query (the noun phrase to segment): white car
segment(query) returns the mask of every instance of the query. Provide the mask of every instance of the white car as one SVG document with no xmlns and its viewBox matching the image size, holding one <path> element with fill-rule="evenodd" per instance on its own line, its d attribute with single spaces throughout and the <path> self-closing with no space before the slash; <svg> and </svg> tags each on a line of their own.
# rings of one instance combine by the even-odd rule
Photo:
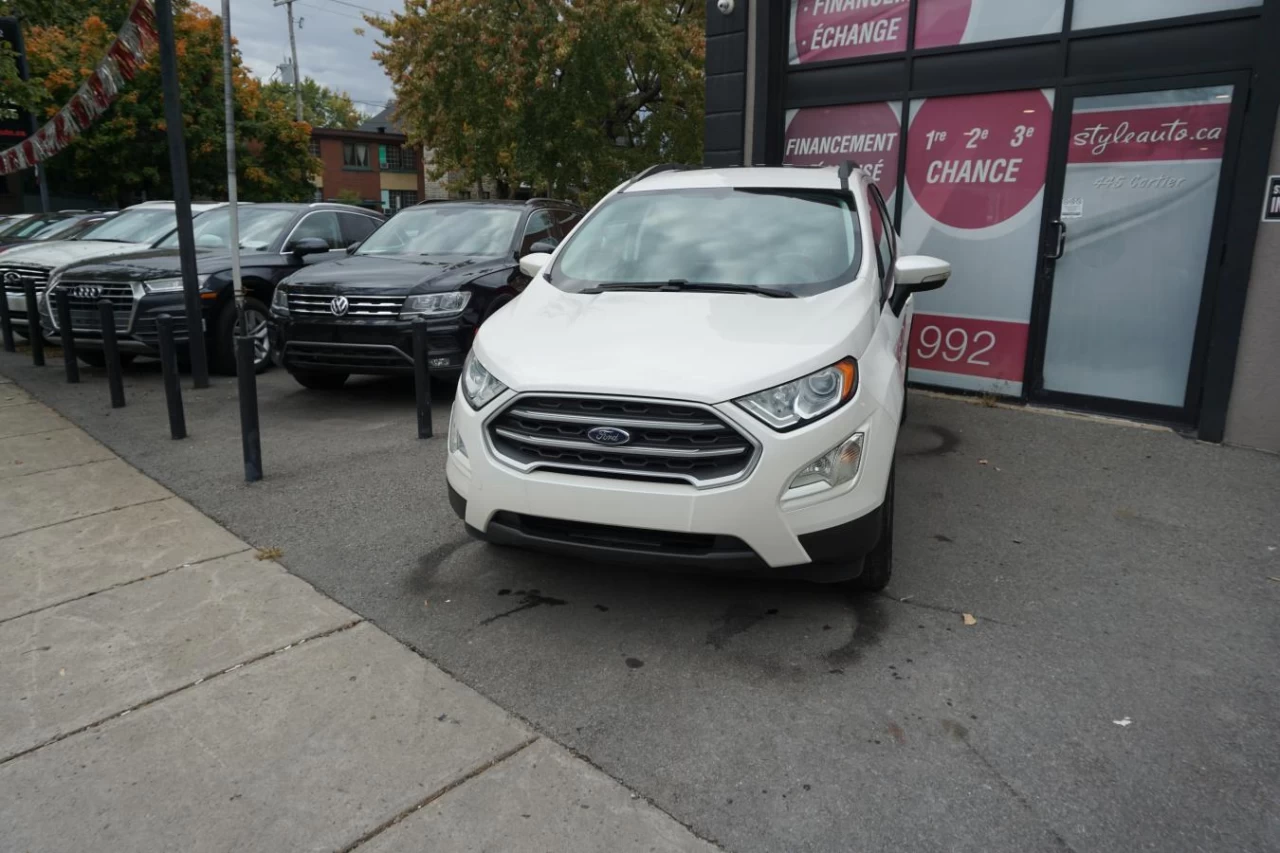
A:
<svg viewBox="0 0 1280 853">
<path fill-rule="evenodd" d="M 836 168 L 651 169 L 604 198 L 553 253 L 525 255 L 520 266 L 532 279 L 524 293 L 482 325 L 463 371 L 449 426 L 447 473 L 451 503 L 473 535 L 491 542 L 603 559 L 850 583 L 858 589 L 880 590 L 889 582 L 892 549 L 894 451 L 904 411 L 907 349 L 913 293 L 942 287 L 950 275 L 949 263 L 924 256 L 897 257 L 897 239 L 879 192 L 853 163 Z"/>
<path fill-rule="evenodd" d="M 12 325 L 19 334 L 26 334 L 28 324 L 25 286 L 28 281 L 34 283 L 37 293 L 42 295 L 47 288 L 53 271 L 74 262 L 99 259 L 143 250 L 167 235 L 176 228 L 175 205 L 170 201 L 150 201 L 126 208 L 117 215 L 96 225 L 72 240 L 55 240 L 31 243 L 13 248 L 0 255 L 0 282 L 9 307 Z M 191 204 L 193 216 L 225 204 L 213 202 Z"/>
</svg>

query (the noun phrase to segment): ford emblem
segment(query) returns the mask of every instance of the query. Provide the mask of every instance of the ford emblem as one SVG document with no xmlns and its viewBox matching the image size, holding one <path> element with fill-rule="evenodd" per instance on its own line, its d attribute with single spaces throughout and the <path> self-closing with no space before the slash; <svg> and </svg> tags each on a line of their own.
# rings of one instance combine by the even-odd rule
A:
<svg viewBox="0 0 1280 853">
<path fill-rule="evenodd" d="M 632 436 L 627 431 L 619 428 L 603 426 L 597 426 L 588 430 L 586 434 L 591 441 L 603 445 L 624 445 L 630 442 Z"/>
</svg>

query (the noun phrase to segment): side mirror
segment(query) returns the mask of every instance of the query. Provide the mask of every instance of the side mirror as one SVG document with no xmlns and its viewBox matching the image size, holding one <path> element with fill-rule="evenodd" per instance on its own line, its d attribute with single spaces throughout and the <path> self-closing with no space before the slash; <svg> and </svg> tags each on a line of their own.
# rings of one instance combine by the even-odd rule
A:
<svg viewBox="0 0 1280 853">
<path fill-rule="evenodd" d="M 541 252 L 533 252 L 522 257 L 519 262 L 519 266 L 522 273 L 532 278 L 536 277 L 548 263 L 551 257 L 549 253 Z"/>
<path fill-rule="evenodd" d="M 289 247 L 289 250 L 294 256 L 299 258 L 308 255 L 321 253 L 325 253 L 329 251 L 329 245 L 323 238 L 315 237 L 305 237 L 292 242 Z"/>
<path fill-rule="evenodd" d="M 900 313 L 911 294 L 939 289 L 947 282 L 951 274 L 951 265 L 947 262 L 933 257 L 920 255 L 908 255 L 897 258 L 894 269 L 895 278 L 892 305 L 895 315 Z"/>
<path fill-rule="evenodd" d="M 542 253 L 549 254 L 554 252 L 559 242 L 556 238 L 545 238 L 534 243 L 530 248 L 531 253 Z"/>
<path fill-rule="evenodd" d="M 354 254 L 357 249 L 362 245 L 363 241 L 356 241 L 347 246 L 346 250 L 345 250 L 348 255 Z"/>
</svg>

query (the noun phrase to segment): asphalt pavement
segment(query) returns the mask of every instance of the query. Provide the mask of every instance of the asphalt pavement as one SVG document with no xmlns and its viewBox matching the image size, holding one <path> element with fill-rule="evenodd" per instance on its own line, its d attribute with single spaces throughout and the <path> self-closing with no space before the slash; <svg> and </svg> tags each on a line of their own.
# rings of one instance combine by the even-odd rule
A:
<svg viewBox="0 0 1280 853">
<path fill-rule="evenodd" d="M 909 850 L 914 851 L 1271 851 L 1280 849 L 1280 618 L 1280 457 L 1197 443 L 1172 432 L 916 394 L 899 446 L 895 576 L 885 595 L 855 598 L 823 586 L 677 575 L 568 561 L 471 542 L 446 502 L 443 472 L 446 401 L 434 407 L 438 440 L 417 441 L 411 383 L 356 379 L 340 392 L 306 392 L 278 369 L 259 377 L 265 480 L 249 487 L 242 482 L 235 383 L 225 377 L 198 393 L 184 383 L 189 440 L 170 441 L 156 368 L 141 362 L 126 375 L 127 408 L 111 410 L 103 374 L 88 368 L 81 386 L 64 385 L 57 361 L 39 370 L 19 355 L 3 354 L 0 370 L 129 461 L 257 547 L 277 547 L 283 566 L 670 813 L 697 833 L 733 851 Z"/>
</svg>

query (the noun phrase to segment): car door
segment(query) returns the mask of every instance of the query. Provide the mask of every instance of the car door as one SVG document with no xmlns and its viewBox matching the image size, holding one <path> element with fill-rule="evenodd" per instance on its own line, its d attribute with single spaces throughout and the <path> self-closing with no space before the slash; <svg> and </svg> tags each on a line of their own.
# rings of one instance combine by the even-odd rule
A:
<svg viewBox="0 0 1280 853">
<path fill-rule="evenodd" d="M 886 370 L 874 370 L 881 376 L 888 375 L 888 383 L 878 391 L 889 410 L 896 416 L 900 415 L 905 393 L 910 325 L 913 308 L 910 302 L 897 314 L 893 309 L 892 298 L 895 281 L 895 265 L 898 254 L 896 233 L 893 228 L 892 220 L 880 191 L 874 184 L 869 184 L 867 195 L 872 234 L 872 249 L 875 255 L 879 292 L 880 314 L 872 344 L 876 352 L 867 354 Z"/>
<path fill-rule="evenodd" d="M 335 253 L 346 249 L 340 221 L 335 211 L 314 211 L 307 214 L 295 225 L 282 250 L 282 254 L 291 254 L 293 244 L 304 238 L 319 238 L 325 240 L 331 251 L 307 255 L 298 260 L 303 266 L 332 260 L 339 256 Z"/>
</svg>

